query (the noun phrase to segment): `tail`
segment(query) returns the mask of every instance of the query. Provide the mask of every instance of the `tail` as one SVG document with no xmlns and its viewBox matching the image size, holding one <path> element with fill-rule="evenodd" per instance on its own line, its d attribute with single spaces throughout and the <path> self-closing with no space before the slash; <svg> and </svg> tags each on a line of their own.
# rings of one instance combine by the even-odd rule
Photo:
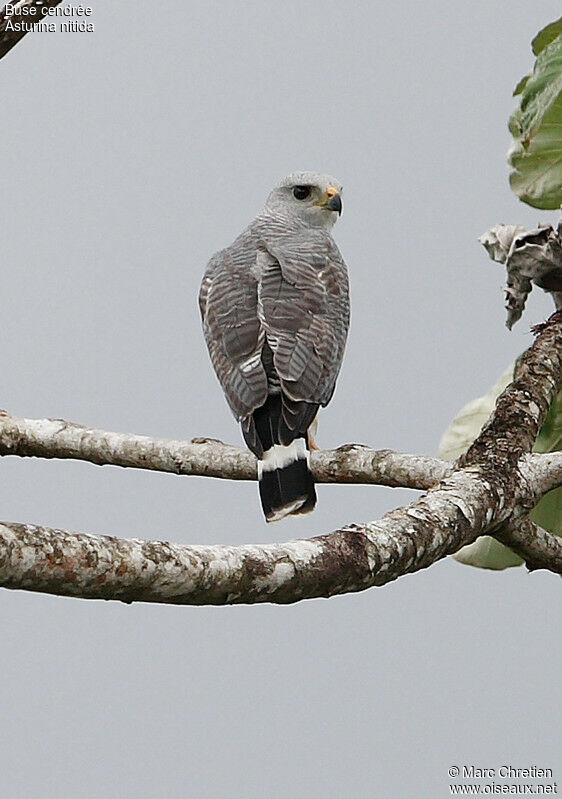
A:
<svg viewBox="0 0 562 799">
<path fill-rule="evenodd" d="M 316 505 L 316 495 L 313 476 L 309 467 L 309 447 L 307 430 L 296 429 L 289 432 L 282 418 L 283 405 L 280 394 L 269 397 L 264 406 L 255 411 L 253 415 L 256 436 L 259 442 L 258 455 L 258 470 L 259 490 L 262 507 L 267 522 L 276 522 L 288 515 L 299 515 L 311 512 Z"/>
<path fill-rule="evenodd" d="M 312 511 L 316 503 L 316 495 L 313 477 L 309 469 L 307 440 L 299 437 L 288 445 L 274 444 L 266 451 L 258 462 L 258 476 L 260 497 L 264 514 L 267 522 L 277 521 L 291 514 L 304 514 Z"/>
</svg>

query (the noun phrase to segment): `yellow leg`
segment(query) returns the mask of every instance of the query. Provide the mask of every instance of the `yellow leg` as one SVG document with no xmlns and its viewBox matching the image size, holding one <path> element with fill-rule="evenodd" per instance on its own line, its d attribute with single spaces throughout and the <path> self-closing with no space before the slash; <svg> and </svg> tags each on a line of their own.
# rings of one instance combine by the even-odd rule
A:
<svg viewBox="0 0 562 799">
<path fill-rule="evenodd" d="M 315 451 L 319 450 L 319 448 L 316 444 L 316 443 L 312 434 L 309 429 L 308 434 L 308 444 L 309 448 L 311 451 Z"/>
</svg>

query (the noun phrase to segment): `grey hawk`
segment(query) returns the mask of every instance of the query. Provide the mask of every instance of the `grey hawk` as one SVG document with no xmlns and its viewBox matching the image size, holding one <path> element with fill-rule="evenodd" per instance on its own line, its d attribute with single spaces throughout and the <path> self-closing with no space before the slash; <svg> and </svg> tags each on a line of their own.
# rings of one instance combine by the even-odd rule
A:
<svg viewBox="0 0 562 799">
<path fill-rule="evenodd" d="M 246 444 L 258 459 L 259 490 L 266 521 L 276 521 L 287 515 L 309 513 L 317 503 L 314 482 L 309 466 L 309 450 L 314 447 L 312 428 L 320 406 L 326 406 L 332 397 L 342 361 L 349 324 L 349 294 L 347 268 L 330 232 L 342 208 L 340 183 L 332 177 L 312 172 L 296 172 L 283 179 L 270 194 L 263 210 L 230 246 L 213 255 L 203 277 L 199 298 L 204 334 L 211 360 L 230 407 L 240 424 Z"/>
</svg>

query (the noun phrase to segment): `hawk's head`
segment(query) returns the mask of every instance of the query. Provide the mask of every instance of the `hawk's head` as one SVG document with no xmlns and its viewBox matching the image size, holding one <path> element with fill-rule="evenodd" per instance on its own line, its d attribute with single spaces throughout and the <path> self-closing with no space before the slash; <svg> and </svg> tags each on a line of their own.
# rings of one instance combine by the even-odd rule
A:
<svg viewBox="0 0 562 799">
<path fill-rule="evenodd" d="M 270 194 L 266 204 L 265 209 L 276 214 L 298 218 L 310 225 L 331 228 L 342 211 L 342 187 L 339 181 L 330 176 L 314 172 L 294 172 L 282 180 Z"/>
</svg>

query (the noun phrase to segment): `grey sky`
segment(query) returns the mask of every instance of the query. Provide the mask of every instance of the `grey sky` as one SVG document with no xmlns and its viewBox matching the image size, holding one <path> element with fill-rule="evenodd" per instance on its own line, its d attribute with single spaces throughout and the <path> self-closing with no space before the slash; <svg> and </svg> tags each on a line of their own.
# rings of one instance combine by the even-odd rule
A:
<svg viewBox="0 0 562 799">
<path fill-rule="evenodd" d="M 350 268 L 353 323 L 335 398 L 320 419 L 319 444 L 325 448 L 355 441 L 407 451 L 435 453 L 441 433 L 460 406 L 489 387 L 515 355 L 531 343 L 528 328 L 551 312 L 545 297 L 532 295 L 526 315 L 510 335 L 504 327 L 501 268 L 489 260 L 476 237 L 495 222 L 534 223 L 557 218 L 519 204 L 508 188 L 505 158 L 512 86 L 533 65 L 529 42 L 538 29 L 561 14 L 559 2 L 306 2 L 229 2 L 115 3 L 99 0 L 94 6 L 95 34 L 31 34 L 2 61 L 2 292 L 1 405 L 17 415 L 61 417 L 92 426 L 178 438 L 207 435 L 238 444 L 240 436 L 212 371 L 201 333 L 196 297 L 205 262 L 249 223 L 278 179 L 296 168 L 330 172 L 344 183 L 344 214 L 333 232 Z M 560 716 L 560 579 L 548 573 L 485 573 L 447 561 L 378 590 L 290 607 L 183 608 L 95 603 L 4 591 L 0 619 L 2 643 L 0 796 L 29 797 L 428 797 L 449 796 L 447 769 L 453 765 L 551 767 L 562 783 Z M 200 543 L 261 541 L 315 535 L 344 523 L 374 518 L 413 497 L 410 492 L 370 487 L 320 487 L 318 508 L 311 517 L 265 527 L 255 486 L 68 463 L 7 459 L 1 463 L 2 518 L 83 531 Z"/>
</svg>

